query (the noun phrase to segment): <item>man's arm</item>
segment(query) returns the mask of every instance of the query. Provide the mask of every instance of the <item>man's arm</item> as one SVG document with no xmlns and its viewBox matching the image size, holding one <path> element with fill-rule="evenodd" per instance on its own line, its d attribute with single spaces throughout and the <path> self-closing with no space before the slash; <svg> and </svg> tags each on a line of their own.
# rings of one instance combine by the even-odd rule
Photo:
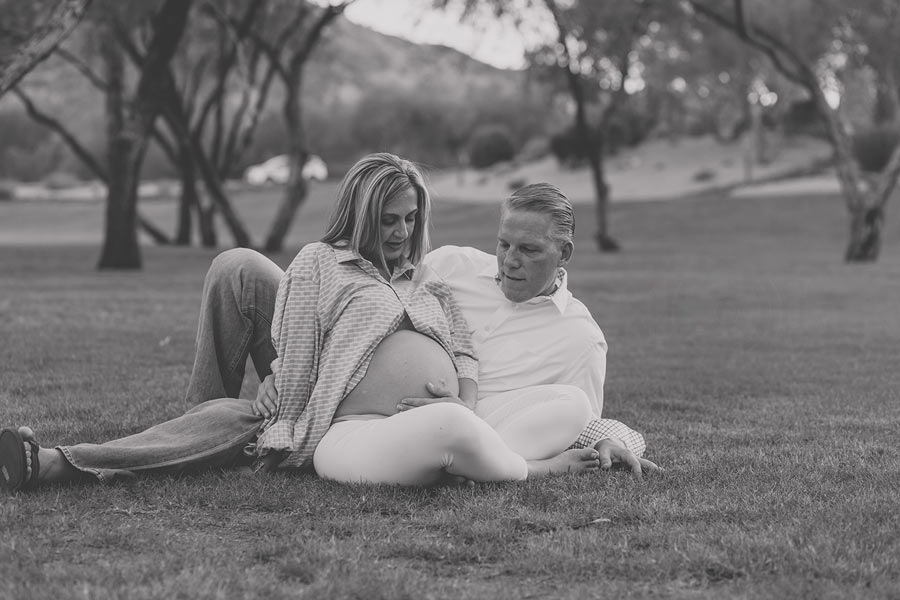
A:
<svg viewBox="0 0 900 600">
<path fill-rule="evenodd" d="M 646 444 L 643 436 L 622 423 L 611 419 L 592 419 L 573 444 L 573 448 L 583 448 L 596 447 L 597 443 L 605 439 L 613 439 L 621 441 L 624 446 L 637 457 L 642 457 L 646 449 Z"/>
<path fill-rule="evenodd" d="M 609 419 L 595 419 L 590 421 L 571 447 L 576 448 L 595 448 L 600 454 L 601 469 L 607 470 L 615 466 L 629 470 L 636 480 L 641 481 L 644 472 L 657 472 L 662 470 L 654 463 L 641 457 L 646 448 L 643 436 L 620 422 Z"/>
</svg>

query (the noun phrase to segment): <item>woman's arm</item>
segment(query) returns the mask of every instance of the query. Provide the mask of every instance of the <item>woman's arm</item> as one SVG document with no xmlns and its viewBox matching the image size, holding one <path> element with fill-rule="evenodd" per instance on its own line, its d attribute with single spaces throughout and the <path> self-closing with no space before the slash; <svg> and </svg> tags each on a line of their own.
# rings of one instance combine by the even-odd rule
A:
<svg viewBox="0 0 900 600">
<path fill-rule="evenodd" d="M 477 399 L 477 382 L 471 379 L 462 377 L 458 379 L 459 385 L 459 398 L 464 405 L 471 410 L 474 410 Z"/>
<path fill-rule="evenodd" d="M 278 289 L 272 326 L 272 340 L 277 356 L 272 365 L 275 386 L 278 391 L 278 403 L 275 414 L 264 426 L 258 444 L 261 451 L 290 449 L 293 441 L 293 426 L 302 413 L 309 399 L 315 380 L 322 334 L 318 317 L 320 297 L 320 275 L 318 262 L 314 253 L 301 251 L 283 276 Z"/>
</svg>

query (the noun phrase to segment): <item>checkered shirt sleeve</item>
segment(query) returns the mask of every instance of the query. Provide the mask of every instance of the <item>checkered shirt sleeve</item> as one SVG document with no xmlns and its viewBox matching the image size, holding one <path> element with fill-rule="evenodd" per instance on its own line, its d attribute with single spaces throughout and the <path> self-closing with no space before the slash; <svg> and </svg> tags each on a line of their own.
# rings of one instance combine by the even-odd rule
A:
<svg viewBox="0 0 900 600">
<path fill-rule="evenodd" d="M 577 449 L 593 447 L 601 440 L 612 438 L 621 440 L 630 451 L 638 457 L 642 457 L 646 449 L 646 445 L 642 434 L 633 430 L 619 421 L 608 419 L 592 419 L 575 441 L 571 447 Z"/>
</svg>

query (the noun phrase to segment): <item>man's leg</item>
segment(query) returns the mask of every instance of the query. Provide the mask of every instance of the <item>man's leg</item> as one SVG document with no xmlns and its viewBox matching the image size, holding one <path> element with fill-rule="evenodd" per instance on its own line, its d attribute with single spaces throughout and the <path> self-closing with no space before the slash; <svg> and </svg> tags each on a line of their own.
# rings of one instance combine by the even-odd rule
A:
<svg viewBox="0 0 900 600">
<path fill-rule="evenodd" d="M 477 401 L 475 412 L 496 430 L 512 450 L 530 460 L 547 459 L 562 453 L 571 446 L 590 419 L 591 411 L 589 400 L 583 391 L 573 386 L 565 385 L 543 385 L 524 388 L 487 397 Z"/>
<path fill-rule="evenodd" d="M 260 253 L 247 249 L 233 249 L 219 254 L 213 261 L 205 278 L 196 343 L 196 356 L 185 400 L 190 404 L 199 404 L 210 399 L 239 396 L 248 355 L 250 356 L 261 380 L 271 373 L 271 362 L 277 356 L 271 342 L 271 324 L 278 285 L 283 272 L 278 266 Z"/>
</svg>

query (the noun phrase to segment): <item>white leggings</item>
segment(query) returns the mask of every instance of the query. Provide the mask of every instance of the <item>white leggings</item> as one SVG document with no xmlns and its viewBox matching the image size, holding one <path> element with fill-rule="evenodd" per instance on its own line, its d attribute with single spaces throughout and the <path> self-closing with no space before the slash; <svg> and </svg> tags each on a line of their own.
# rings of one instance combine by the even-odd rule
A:
<svg viewBox="0 0 900 600">
<path fill-rule="evenodd" d="M 525 480 L 528 470 L 525 459 L 511 450 L 492 427 L 464 406 L 452 403 L 437 403 L 416 408 L 388 417 L 365 420 L 350 420 L 332 424 L 316 448 L 313 461 L 319 477 L 350 483 L 359 482 L 407 485 L 430 485 L 437 482 L 447 473 L 479 481 Z"/>
<path fill-rule="evenodd" d="M 318 445 L 314 455 L 314 466 L 320 477 L 346 482 L 386 483 L 404 485 L 429 485 L 437 482 L 447 473 L 479 481 L 524 480 L 528 471 L 526 461 L 553 457 L 567 449 L 586 425 L 590 417 L 590 405 L 584 392 L 571 386 L 552 385 L 533 387 L 492 396 L 479 401 L 475 414 L 458 404 L 439 403 L 408 410 L 392 416 L 367 420 L 349 420 L 333 424 Z"/>
</svg>

